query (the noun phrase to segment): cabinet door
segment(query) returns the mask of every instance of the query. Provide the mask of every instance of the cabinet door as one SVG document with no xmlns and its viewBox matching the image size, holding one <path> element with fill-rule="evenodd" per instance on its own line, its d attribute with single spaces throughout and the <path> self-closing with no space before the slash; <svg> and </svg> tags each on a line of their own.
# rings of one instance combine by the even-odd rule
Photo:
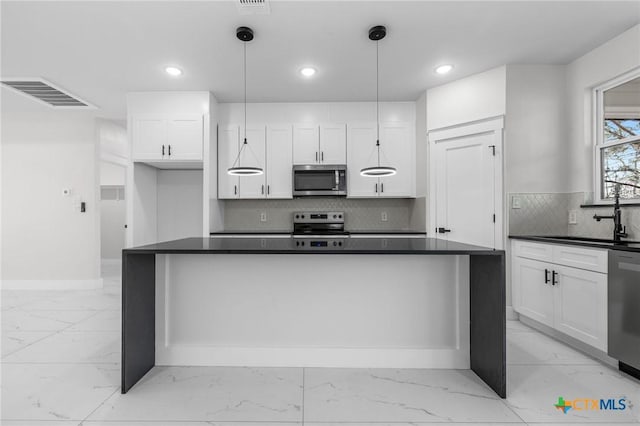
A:
<svg viewBox="0 0 640 426">
<path fill-rule="evenodd" d="M 239 180 L 237 176 L 232 176 L 227 173 L 227 169 L 232 166 L 238 154 L 239 144 L 239 126 L 234 125 L 228 126 L 220 126 L 218 129 L 218 199 L 230 199 L 239 197 Z"/>
<path fill-rule="evenodd" d="M 347 158 L 347 184 L 348 186 L 347 197 L 367 197 L 369 198 L 378 196 L 379 182 L 377 178 L 368 177 L 360 175 L 360 169 L 377 164 L 377 155 L 375 147 L 376 141 L 376 123 L 363 123 L 359 124 L 348 124 L 348 131 Z"/>
<path fill-rule="evenodd" d="M 556 279 L 558 283 L 554 286 L 555 294 L 555 328 L 568 335 L 606 352 L 607 348 L 607 275 L 603 273 L 588 271 L 571 267 L 554 265 L 554 269 L 558 274 Z"/>
<path fill-rule="evenodd" d="M 243 151 L 239 163 L 244 166 L 259 167 L 266 170 L 265 159 L 265 138 L 266 126 L 253 126 L 247 127 L 246 132 L 247 145 Z M 240 177 L 240 198 L 248 199 L 265 198 L 266 192 L 265 173 L 260 175 Z M 242 137 L 240 141 L 240 146 L 242 146 L 244 140 Z"/>
<path fill-rule="evenodd" d="M 319 161 L 320 154 L 319 149 L 319 126 L 315 125 L 294 125 L 293 148 L 293 163 L 298 165 L 317 164 Z"/>
<path fill-rule="evenodd" d="M 168 144 L 167 139 L 167 122 L 165 118 L 137 116 L 133 117 L 132 154 L 133 160 L 156 160 L 166 158 L 162 154 L 162 146 L 165 145 L 165 149 Z"/>
<path fill-rule="evenodd" d="M 320 162 L 324 164 L 342 165 L 346 163 L 346 126 L 343 122 L 338 124 L 324 124 L 320 126 Z"/>
<path fill-rule="evenodd" d="M 169 159 L 176 160 L 203 160 L 203 116 L 181 116 L 179 117 L 172 117 L 167 120 L 167 143 L 170 148 L 170 152 Z"/>
<path fill-rule="evenodd" d="M 267 198 L 292 199 L 292 166 L 293 162 L 292 153 L 293 149 L 292 130 L 292 126 L 288 125 L 282 126 L 268 126 L 267 133 L 267 147 L 266 152 Z"/>
<path fill-rule="evenodd" d="M 381 165 L 387 165 L 397 168 L 397 174 L 387 177 L 381 177 L 380 182 L 379 195 L 382 197 L 415 197 L 415 136 L 410 125 L 406 123 L 381 123 L 380 132 L 380 141 L 381 145 L 380 149 Z"/>
<path fill-rule="evenodd" d="M 553 287 L 551 283 L 551 272 L 554 265 L 528 259 L 514 257 L 512 264 L 512 273 L 513 301 L 514 309 L 519 313 L 546 325 L 553 327 L 554 322 L 553 318 L 554 310 Z M 546 275 L 549 279 L 549 283 L 545 283 L 545 270 L 548 271 Z"/>
</svg>

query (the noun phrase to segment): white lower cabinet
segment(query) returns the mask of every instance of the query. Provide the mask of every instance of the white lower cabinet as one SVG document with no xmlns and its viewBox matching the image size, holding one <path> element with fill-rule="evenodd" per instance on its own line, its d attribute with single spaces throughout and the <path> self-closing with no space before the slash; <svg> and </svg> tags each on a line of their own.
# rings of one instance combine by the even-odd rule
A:
<svg viewBox="0 0 640 426">
<path fill-rule="evenodd" d="M 519 240 L 513 240 L 512 273 L 513 307 L 519 314 L 532 319 L 603 351 L 607 351 L 607 274 L 601 270 L 601 263 L 585 264 L 591 270 L 573 267 L 562 264 L 567 254 L 581 258 L 606 259 L 607 251 L 571 246 L 558 246 Z M 541 253 L 550 253 L 548 261 L 537 260 L 547 256 L 540 256 Z M 538 259 L 525 257 L 529 255 Z"/>
</svg>

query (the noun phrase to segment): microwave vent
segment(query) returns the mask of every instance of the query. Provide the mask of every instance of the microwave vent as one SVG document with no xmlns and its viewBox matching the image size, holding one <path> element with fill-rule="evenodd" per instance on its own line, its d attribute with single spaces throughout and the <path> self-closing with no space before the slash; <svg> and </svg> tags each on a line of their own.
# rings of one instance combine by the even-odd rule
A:
<svg viewBox="0 0 640 426">
<path fill-rule="evenodd" d="M 266 15 L 270 14 L 270 7 L 269 0 L 236 0 L 238 10 L 241 15 L 254 15 L 258 14 L 262 15 Z"/>
</svg>

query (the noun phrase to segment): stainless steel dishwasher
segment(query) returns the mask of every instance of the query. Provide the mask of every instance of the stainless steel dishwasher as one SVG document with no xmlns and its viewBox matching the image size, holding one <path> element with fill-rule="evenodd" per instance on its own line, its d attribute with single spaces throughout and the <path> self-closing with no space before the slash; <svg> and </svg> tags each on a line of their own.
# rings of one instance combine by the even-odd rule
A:
<svg viewBox="0 0 640 426">
<path fill-rule="evenodd" d="M 640 252 L 630 252 L 614 250 L 609 250 L 608 290 L 608 354 L 619 361 L 619 369 L 639 379 L 640 379 Z"/>
</svg>

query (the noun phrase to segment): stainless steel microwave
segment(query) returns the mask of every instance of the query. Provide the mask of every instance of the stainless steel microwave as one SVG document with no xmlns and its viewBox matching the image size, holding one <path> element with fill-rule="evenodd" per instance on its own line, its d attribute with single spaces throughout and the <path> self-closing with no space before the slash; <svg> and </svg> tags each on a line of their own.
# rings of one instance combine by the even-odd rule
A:
<svg viewBox="0 0 640 426">
<path fill-rule="evenodd" d="M 346 165 L 295 165 L 293 168 L 293 196 L 297 197 L 304 196 L 347 196 L 346 169 Z"/>
</svg>

